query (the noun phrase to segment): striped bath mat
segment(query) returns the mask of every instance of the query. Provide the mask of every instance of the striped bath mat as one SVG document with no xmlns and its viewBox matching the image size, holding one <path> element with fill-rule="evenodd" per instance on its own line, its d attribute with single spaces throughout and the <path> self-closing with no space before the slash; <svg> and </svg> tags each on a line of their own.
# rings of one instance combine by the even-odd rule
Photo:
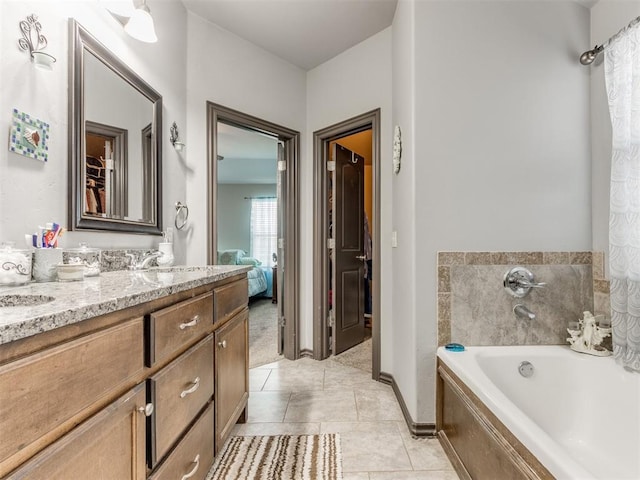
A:
<svg viewBox="0 0 640 480">
<path fill-rule="evenodd" d="M 239 436 L 231 438 L 211 469 L 206 480 L 342 480 L 342 462 L 339 434 L 322 434 L 318 435 Z"/>
</svg>

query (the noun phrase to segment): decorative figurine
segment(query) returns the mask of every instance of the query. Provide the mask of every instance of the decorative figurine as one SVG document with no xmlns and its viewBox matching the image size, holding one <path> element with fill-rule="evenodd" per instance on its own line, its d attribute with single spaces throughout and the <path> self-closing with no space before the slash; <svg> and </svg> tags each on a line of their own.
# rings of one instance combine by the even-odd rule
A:
<svg viewBox="0 0 640 480">
<path fill-rule="evenodd" d="M 570 344 L 570 348 L 575 351 L 580 353 L 584 353 L 596 356 L 608 356 L 612 353 L 600 345 L 604 339 L 611 334 L 611 328 L 600 327 L 596 322 L 596 318 L 588 311 L 583 312 L 583 319 L 572 323 L 576 324 L 576 328 L 567 328 L 567 332 L 571 335 L 567 340 Z"/>
</svg>

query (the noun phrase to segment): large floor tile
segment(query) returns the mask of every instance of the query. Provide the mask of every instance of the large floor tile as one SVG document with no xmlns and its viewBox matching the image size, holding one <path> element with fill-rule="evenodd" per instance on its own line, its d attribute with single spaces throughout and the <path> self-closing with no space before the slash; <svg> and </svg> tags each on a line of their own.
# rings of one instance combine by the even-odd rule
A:
<svg viewBox="0 0 640 480">
<path fill-rule="evenodd" d="M 411 461 L 412 465 L 415 470 L 452 470 L 452 466 L 449 460 L 437 439 L 431 438 L 413 438 L 403 435 L 403 440 Z"/>
<path fill-rule="evenodd" d="M 369 474 L 368 472 L 343 472 L 343 475 L 342 480 L 368 480 L 370 479 Z"/>
<path fill-rule="evenodd" d="M 265 383 L 271 372 L 271 369 L 254 369 L 249 370 L 249 377 L 250 391 L 261 391 Z"/>
<path fill-rule="evenodd" d="M 377 433 L 381 434 L 385 433 L 398 434 L 397 422 L 386 422 L 323 422 L 321 425 L 321 433 Z"/>
<path fill-rule="evenodd" d="M 308 422 L 357 421 L 357 415 L 354 392 L 348 391 L 313 391 L 293 392 L 291 396 L 285 417 L 285 421 L 290 422 Z"/>
<path fill-rule="evenodd" d="M 392 421 L 398 421 L 403 420 L 403 416 L 394 393 L 390 390 L 385 391 L 361 389 L 355 389 L 355 394 L 358 411 L 358 420 L 363 421 L 381 421 L 385 420 Z"/>
<path fill-rule="evenodd" d="M 355 389 L 391 390 L 391 387 L 380 382 L 373 380 L 370 373 L 355 368 L 344 366 L 333 366 L 335 367 L 325 369 L 324 385 L 324 389 L 346 389 L 344 388 Z"/>
<path fill-rule="evenodd" d="M 401 472 L 370 472 L 370 480 L 459 480 L 457 474 L 453 471 L 405 471 Z"/>
<path fill-rule="evenodd" d="M 320 430 L 320 423 L 282 422 L 276 423 L 245 423 L 233 434 L 237 436 L 253 436 L 276 435 L 313 435 L 321 433 Z"/>
<path fill-rule="evenodd" d="M 290 392 L 266 392 L 251 392 L 249 396 L 248 409 L 248 423 L 263 422 L 282 422 L 291 396 Z"/>
<path fill-rule="evenodd" d="M 405 470 L 412 470 L 411 463 L 399 433 L 393 434 L 386 434 L 353 432 L 355 433 L 340 433 L 343 456 L 343 471 L 348 472 L 400 471 Z"/>
<path fill-rule="evenodd" d="M 291 392 L 313 390 L 323 390 L 324 373 L 324 369 L 288 368 L 282 369 L 273 369 L 263 387 L 263 391 L 287 391 Z"/>
</svg>

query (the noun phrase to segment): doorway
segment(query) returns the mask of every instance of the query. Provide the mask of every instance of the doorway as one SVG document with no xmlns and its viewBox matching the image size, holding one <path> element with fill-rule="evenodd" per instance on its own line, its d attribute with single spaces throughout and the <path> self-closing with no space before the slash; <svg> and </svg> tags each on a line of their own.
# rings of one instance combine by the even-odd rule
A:
<svg viewBox="0 0 640 480">
<path fill-rule="evenodd" d="M 250 331 L 264 336 L 259 345 L 276 359 L 278 353 L 291 360 L 299 357 L 298 333 L 299 303 L 299 260 L 298 183 L 299 133 L 289 129 L 213 103 L 207 102 L 208 158 L 208 263 L 244 265 L 252 267 L 248 273 L 250 305 Z M 263 326 L 251 325 L 251 308 L 260 315 Z M 275 334 L 262 331 L 262 326 L 269 327 Z"/>
<path fill-rule="evenodd" d="M 380 372 L 380 283 L 377 277 L 380 261 L 380 110 L 378 109 L 321 130 L 314 133 L 314 266 L 313 283 L 314 305 L 314 359 L 324 359 L 366 336 L 365 321 L 365 299 L 364 284 L 370 280 L 370 314 L 371 336 L 371 366 L 372 378 L 378 380 Z M 358 191 L 365 176 L 358 165 L 365 162 L 360 154 L 347 147 L 351 145 L 350 140 L 365 132 L 370 132 L 370 163 L 368 179 L 371 185 L 370 211 L 365 216 L 364 191 Z M 367 223 L 370 228 L 371 249 L 365 253 L 366 236 L 364 230 Z M 332 149 L 336 156 L 336 164 L 332 163 Z M 346 188 L 347 196 L 340 197 Z M 342 218 L 336 217 L 337 209 Z"/>
</svg>

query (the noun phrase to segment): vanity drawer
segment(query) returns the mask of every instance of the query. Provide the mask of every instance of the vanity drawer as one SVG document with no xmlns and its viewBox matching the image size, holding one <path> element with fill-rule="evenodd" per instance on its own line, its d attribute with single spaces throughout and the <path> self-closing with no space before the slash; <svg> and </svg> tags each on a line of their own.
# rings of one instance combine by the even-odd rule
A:
<svg viewBox="0 0 640 480">
<path fill-rule="evenodd" d="M 159 469 L 150 476 L 148 480 L 177 479 L 202 480 L 206 478 L 209 469 L 213 462 L 213 430 L 214 414 L 213 403 L 211 403 L 199 419 Z"/>
<path fill-rule="evenodd" d="M 143 333 L 143 318 L 137 318 L 127 322 L 65 343 L 34 354 L 0 367 L 0 477 L 3 471 L 3 461 L 18 453 L 22 455 L 47 443 L 43 436 L 53 440 L 63 432 L 64 426 L 85 409 L 142 373 L 144 364 Z M 53 431 L 61 426 L 60 434 Z"/>
<path fill-rule="evenodd" d="M 198 297 L 178 303 L 172 306 L 150 314 L 149 319 L 149 350 L 148 366 L 152 366 L 156 362 L 160 361 L 205 334 L 213 324 L 213 293 L 207 293 Z"/>
<path fill-rule="evenodd" d="M 248 302 L 248 281 L 246 277 L 240 280 L 214 289 L 214 323 L 220 322 L 231 316 L 246 306 Z"/>
<path fill-rule="evenodd" d="M 152 468 L 162 458 L 213 395 L 213 365 L 214 355 L 213 334 L 209 336 L 190 349 L 155 375 L 149 379 L 150 385 L 151 401 L 154 405 L 155 409 L 151 419 L 151 464 Z"/>
</svg>

